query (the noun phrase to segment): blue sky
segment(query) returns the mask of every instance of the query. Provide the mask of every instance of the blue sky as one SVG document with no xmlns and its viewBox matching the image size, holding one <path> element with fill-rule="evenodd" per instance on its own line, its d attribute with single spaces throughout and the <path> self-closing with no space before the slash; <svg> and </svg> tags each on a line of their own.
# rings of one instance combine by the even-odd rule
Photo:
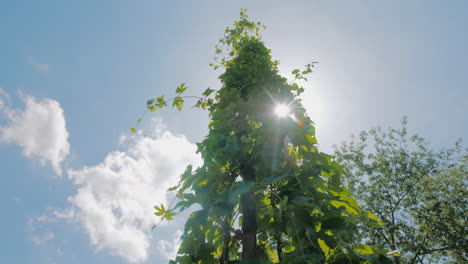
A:
<svg viewBox="0 0 468 264">
<path fill-rule="evenodd" d="M 214 46 L 226 27 L 238 18 L 239 8 L 247 8 L 252 19 L 262 21 L 269 28 L 262 34 L 274 58 L 281 61 L 280 70 L 287 78 L 292 70 L 313 61 L 320 62 L 305 88 L 303 102 L 317 126 L 318 139 L 322 150 L 326 152 L 353 133 L 375 126 L 397 126 L 404 115 L 408 116 L 410 130 L 428 138 L 436 148 L 450 146 L 459 138 L 466 138 L 468 127 L 466 99 L 468 95 L 468 76 L 466 72 L 468 33 L 467 3 L 463 1 L 394 1 L 386 3 L 374 1 L 349 1 L 342 3 L 326 1 L 159 1 L 2 1 L 0 5 L 0 159 L 1 174 L 0 197 L 4 205 L 1 215 L 0 233 L 5 237 L 0 243 L 1 263 L 164 263 L 177 246 L 178 231 L 183 228 L 183 216 L 173 223 L 163 224 L 151 233 L 150 226 L 156 222 L 151 205 L 168 202 L 164 190 L 176 182 L 179 173 L 190 162 L 199 164 L 199 157 L 194 154 L 194 143 L 201 140 L 207 132 L 207 115 L 203 111 L 187 109 L 181 113 L 169 109 L 146 115 L 139 133 L 130 136 L 129 129 L 145 112 L 145 100 L 158 95 L 169 94 L 183 81 L 190 87 L 187 93 L 200 94 L 206 87 L 219 88 L 218 73 L 208 68 L 214 53 Z"/>
</svg>

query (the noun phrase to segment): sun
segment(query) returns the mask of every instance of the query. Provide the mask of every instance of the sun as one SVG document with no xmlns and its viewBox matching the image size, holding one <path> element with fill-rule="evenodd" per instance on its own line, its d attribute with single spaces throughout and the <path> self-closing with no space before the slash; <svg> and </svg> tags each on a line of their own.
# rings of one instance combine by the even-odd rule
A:
<svg viewBox="0 0 468 264">
<path fill-rule="evenodd" d="M 283 118 L 289 115 L 289 113 L 290 109 L 289 109 L 288 105 L 284 104 L 278 104 L 275 109 L 274 111 L 276 115 L 280 118 Z"/>
</svg>

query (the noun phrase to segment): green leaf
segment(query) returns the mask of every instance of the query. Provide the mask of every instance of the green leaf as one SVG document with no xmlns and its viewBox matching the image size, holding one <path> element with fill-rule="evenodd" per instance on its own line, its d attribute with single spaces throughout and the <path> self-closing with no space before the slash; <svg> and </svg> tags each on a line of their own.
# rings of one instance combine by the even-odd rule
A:
<svg viewBox="0 0 468 264">
<path fill-rule="evenodd" d="M 374 214 L 369 211 L 367 211 L 367 217 L 372 220 L 376 222 L 378 224 L 376 225 L 382 226 L 386 224 L 384 223 Z"/>
<path fill-rule="evenodd" d="M 322 224 L 321 228 L 327 230 L 325 229 L 338 230 L 346 230 L 346 223 L 344 218 L 340 217 L 333 217 L 323 221 Z"/>
<path fill-rule="evenodd" d="M 213 92 L 214 92 L 214 90 L 208 87 L 202 94 L 202 95 L 207 97 L 208 96 Z"/>
<path fill-rule="evenodd" d="M 277 176 L 267 177 L 265 180 L 265 184 L 269 185 L 277 182 L 289 176 L 291 174 L 287 173 L 284 173 L 284 174 Z"/>
<path fill-rule="evenodd" d="M 306 137 L 309 142 L 313 144 L 317 144 L 317 139 L 313 136 L 309 134 L 307 134 Z"/>
<path fill-rule="evenodd" d="M 165 214 L 166 212 L 165 208 L 163 204 L 160 205 L 162 206 L 154 206 L 154 209 L 158 212 L 153 213 L 157 216 L 161 216 Z"/>
<path fill-rule="evenodd" d="M 184 103 L 184 101 L 182 97 L 180 96 L 178 96 L 174 98 L 172 106 L 174 107 L 174 106 L 180 111 L 182 110 Z"/>
<path fill-rule="evenodd" d="M 320 208 L 320 206 L 315 203 L 312 198 L 304 196 L 296 196 L 290 201 L 293 203 L 297 205 L 305 207 Z"/>
<path fill-rule="evenodd" d="M 181 94 L 189 87 L 185 86 L 185 83 L 180 84 L 178 87 L 177 87 L 175 92 L 179 94 Z"/>
<path fill-rule="evenodd" d="M 307 263 L 322 263 L 324 258 L 325 257 L 321 254 L 313 253 L 309 253 L 311 254 L 305 254 L 304 257 L 305 260 L 310 261 Z"/>
<path fill-rule="evenodd" d="M 159 108 L 163 108 L 161 107 L 167 106 L 167 104 L 165 100 L 165 96 L 160 96 L 156 98 L 156 106 Z"/>
<path fill-rule="evenodd" d="M 165 217 L 168 221 L 173 220 L 173 216 L 177 215 L 177 213 L 174 213 L 171 209 L 164 212 L 166 213 L 164 215 Z"/>
<path fill-rule="evenodd" d="M 365 245 L 356 245 L 355 247 L 354 245 L 354 250 L 360 254 L 373 254 L 375 253 L 373 248 L 371 246 Z"/>
<path fill-rule="evenodd" d="M 282 200 L 279 202 L 278 206 L 281 210 L 285 210 L 287 208 L 288 200 L 289 200 L 288 196 L 284 196 Z"/>
<path fill-rule="evenodd" d="M 200 99 L 198 100 L 197 100 L 196 104 L 193 106 L 196 108 L 201 108 L 202 106 L 203 101 L 204 100 Z"/>
<path fill-rule="evenodd" d="M 330 203 L 337 208 L 339 208 L 344 207 L 345 211 L 352 215 L 358 215 L 359 213 L 359 211 L 351 206 L 346 202 L 337 200 L 332 200 Z"/>
<path fill-rule="evenodd" d="M 241 181 L 239 182 L 234 182 L 231 186 L 229 195 L 230 199 L 230 201 L 236 201 L 238 198 L 238 196 L 243 194 L 249 192 L 256 183 L 253 181 Z"/>
<path fill-rule="evenodd" d="M 292 71 L 292 74 L 295 75 L 299 73 L 301 71 L 298 69 L 296 69 Z"/>
<path fill-rule="evenodd" d="M 204 185 L 208 184 L 208 179 L 204 179 L 203 181 L 197 184 L 199 187 L 204 186 Z"/>
<path fill-rule="evenodd" d="M 180 208 L 181 211 L 191 206 L 196 202 L 197 202 L 197 197 L 192 193 L 186 193 L 179 197 L 179 198 L 184 200 L 179 201 L 176 205 L 175 208 Z"/>
<path fill-rule="evenodd" d="M 136 133 L 136 129 L 132 127 L 130 129 L 132 133 Z"/>
<path fill-rule="evenodd" d="M 360 244 L 356 245 L 355 245 L 353 249 L 357 252 L 361 254 L 373 254 L 386 255 L 388 251 L 386 250 L 379 249 L 372 247 L 368 245 Z"/>
<path fill-rule="evenodd" d="M 205 109 L 209 106 L 209 102 L 205 101 L 203 101 L 201 105 L 202 110 L 203 109 Z"/>
</svg>

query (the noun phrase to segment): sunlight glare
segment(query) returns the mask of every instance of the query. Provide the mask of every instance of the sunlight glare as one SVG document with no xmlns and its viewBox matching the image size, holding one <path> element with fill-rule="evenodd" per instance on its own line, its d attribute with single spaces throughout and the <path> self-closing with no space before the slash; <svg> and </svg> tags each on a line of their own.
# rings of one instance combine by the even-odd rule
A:
<svg viewBox="0 0 468 264">
<path fill-rule="evenodd" d="M 289 110 L 290 110 L 288 106 L 284 104 L 278 104 L 275 109 L 274 111 L 277 116 L 281 118 L 285 117 L 289 115 Z"/>
</svg>

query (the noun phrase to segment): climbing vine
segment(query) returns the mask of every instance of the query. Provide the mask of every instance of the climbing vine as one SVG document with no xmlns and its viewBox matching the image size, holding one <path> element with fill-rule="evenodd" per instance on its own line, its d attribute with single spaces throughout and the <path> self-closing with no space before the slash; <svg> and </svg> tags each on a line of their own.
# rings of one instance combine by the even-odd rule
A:
<svg viewBox="0 0 468 264">
<path fill-rule="evenodd" d="M 295 78 L 291 84 L 278 73 L 278 62 L 273 60 L 259 33 L 263 25 L 249 20 L 246 11 L 242 8 L 239 21 L 234 21 L 234 26 L 225 30 L 225 34 L 216 48 L 215 62 L 211 66 L 215 69 L 225 69 L 219 77 L 223 85 L 216 91 L 210 88 L 204 91 L 200 97 L 183 95 L 188 86 L 181 84 L 176 90 L 176 95 L 168 100 L 163 96 L 148 100 L 147 107 L 151 112 L 171 104 L 179 110 L 183 109 L 184 99 L 195 98 L 195 107 L 208 110 L 210 119 L 208 136 L 197 146 L 204 162 L 200 168 L 193 168 L 190 164 L 181 176 L 180 183 L 169 191 L 175 191 L 178 202 L 174 207 L 165 209 L 164 205 L 155 206 L 156 215 L 168 220 L 172 219 L 175 214 L 194 205 L 198 205 L 186 222 L 177 257 L 169 263 L 222 263 L 391 263 L 386 251 L 359 244 L 354 235 L 359 218 L 364 217 L 372 227 L 383 224 L 371 213 L 362 211 L 351 195 L 341 184 L 342 169 L 331 156 L 319 151 L 315 134 L 315 127 L 298 97 L 305 90 L 294 81 L 306 79 L 306 75 L 311 73 L 315 63 L 307 64 L 304 70 L 295 69 L 292 73 Z M 279 104 L 287 105 L 289 113 L 284 119 L 274 115 L 274 107 Z"/>
</svg>

